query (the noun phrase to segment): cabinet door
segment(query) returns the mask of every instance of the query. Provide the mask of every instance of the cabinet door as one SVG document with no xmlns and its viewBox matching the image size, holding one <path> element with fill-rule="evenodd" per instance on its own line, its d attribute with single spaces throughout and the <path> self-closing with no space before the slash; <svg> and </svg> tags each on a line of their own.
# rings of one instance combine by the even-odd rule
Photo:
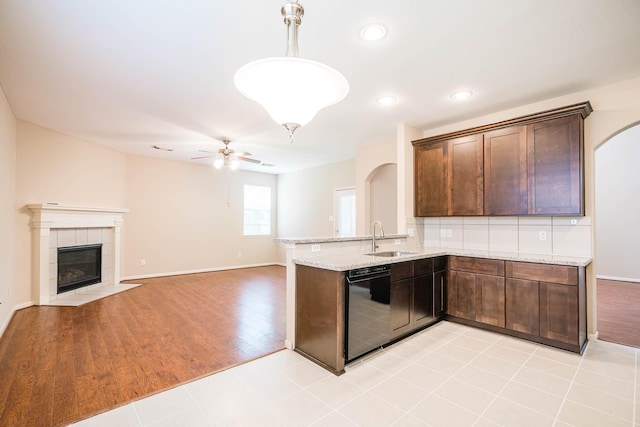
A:
<svg viewBox="0 0 640 427">
<path fill-rule="evenodd" d="M 488 132 L 484 134 L 484 215 L 526 215 L 528 207 L 527 196 L 528 189 L 527 172 L 527 160 L 526 127 L 522 125 Z"/>
<path fill-rule="evenodd" d="M 448 302 L 447 313 L 453 316 L 459 317 L 471 320 L 475 320 L 475 274 L 461 271 L 450 271 L 450 279 L 448 283 Z"/>
<path fill-rule="evenodd" d="M 438 216 L 443 216 L 447 215 L 447 194 L 446 190 L 447 178 L 447 173 L 446 169 L 447 163 L 446 141 L 421 145 L 414 146 L 414 154 L 415 168 L 414 172 L 415 180 L 414 210 L 417 217 Z"/>
<path fill-rule="evenodd" d="M 429 275 L 415 276 L 413 284 L 413 326 L 414 328 L 422 326 L 430 322 L 434 319 L 434 274 L 427 274 Z"/>
<path fill-rule="evenodd" d="M 413 279 L 411 278 L 391 282 L 390 295 L 390 311 L 391 337 L 394 338 L 404 334 L 410 332 L 413 327 L 411 314 L 412 310 L 412 297 Z"/>
<path fill-rule="evenodd" d="M 449 192 L 448 215 L 483 215 L 483 138 L 482 133 L 449 140 L 447 148 L 448 154 L 448 188 Z"/>
<path fill-rule="evenodd" d="M 535 215 L 581 215 L 583 211 L 583 194 L 581 158 L 582 154 L 581 139 L 581 121 L 578 114 L 557 119 L 532 124 L 527 126 L 528 174 L 529 185 L 528 204 L 528 213 Z"/>
<path fill-rule="evenodd" d="M 578 288 L 575 286 L 571 286 L 541 282 L 540 285 L 540 336 L 547 338 L 572 344 L 579 344 L 578 305 Z"/>
<path fill-rule="evenodd" d="M 505 317 L 505 327 L 512 330 L 539 336 L 539 283 L 535 281 L 507 278 L 505 285 L 505 296 L 506 300 Z"/>
<path fill-rule="evenodd" d="M 434 317 L 438 318 L 444 316 L 446 309 L 446 305 L 445 303 L 447 299 L 446 292 L 446 285 L 445 280 L 446 276 L 445 271 L 436 271 L 434 274 Z"/>
<path fill-rule="evenodd" d="M 503 327 L 505 326 L 505 281 L 504 277 L 481 275 L 476 275 L 475 290 L 475 295 L 476 299 L 475 306 L 475 320 L 482 323 Z"/>
</svg>

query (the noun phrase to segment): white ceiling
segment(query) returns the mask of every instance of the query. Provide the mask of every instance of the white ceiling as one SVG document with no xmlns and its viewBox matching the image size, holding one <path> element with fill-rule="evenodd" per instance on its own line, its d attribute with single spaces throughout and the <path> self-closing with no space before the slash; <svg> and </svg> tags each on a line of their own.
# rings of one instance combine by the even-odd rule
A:
<svg viewBox="0 0 640 427">
<path fill-rule="evenodd" d="M 306 11 L 299 32 L 300 56 L 325 63 L 342 72 L 350 83 L 350 94 L 341 103 L 320 111 L 311 123 L 297 131 L 294 144 L 289 144 L 287 132 L 272 121 L 262 107 L 243 97 L 233 86 L 233 75 L 240 66 L 259 58 L 284 55 L 287 34 L 279 10 L 285 0 L 0 0 L 0 83 L 17 118 L 128 153 L 194 162 L 199 150 L 218 150 L 224 137 L 233 141 L 232 148 L 250 151 L 255 158 L 278 166 L 270 168 L 243 163 L 242 168 L 277 173 L 353 158 L 356 146 L 395 139 L 398 122 L 424 129 L 608 83 L 640 76 L 640 0 L 299 0 Z M 379 22 L 388 27 L 388 36 L 380 42 L 365 42 L 357 36 L 364 23 Z M 475 92 L 468 102 L 453 102 L 448 96 L 462 87 Z M 393 107 L 380 107 L 375 98 L 391 94 L 399 100 Z M 170 153 L 151 149 L 152 144 L 175 149 Z"/>
</svg>

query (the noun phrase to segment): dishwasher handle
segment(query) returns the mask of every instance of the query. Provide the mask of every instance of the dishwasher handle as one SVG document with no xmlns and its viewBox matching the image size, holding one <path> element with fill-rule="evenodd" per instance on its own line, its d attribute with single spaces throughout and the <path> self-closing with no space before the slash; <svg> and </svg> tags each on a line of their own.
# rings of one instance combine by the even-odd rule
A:
<svg viewBox="0 0 640 427">
<path fill-rule="evenodd" d="M 351 285 L 352 284 L 360 283 L 377 279 L 382 278 L 386 278 L 391 276 L 390 272 L 386 272 L 388 273 L 378 274 L 374 276 L 358 277 L 356 277 L 352 278 L 347 276 L 346 278 L 347 284 Z"/>
</svg>

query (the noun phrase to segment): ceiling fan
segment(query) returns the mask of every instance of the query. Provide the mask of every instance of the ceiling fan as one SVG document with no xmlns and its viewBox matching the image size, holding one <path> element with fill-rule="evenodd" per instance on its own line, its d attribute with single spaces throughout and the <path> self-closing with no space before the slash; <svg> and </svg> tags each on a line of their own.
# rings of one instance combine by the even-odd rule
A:
<svg viewBox="0 0 640 427">
<path fill-rule="evenodd" d="M 271 164 L 264 163 L 259 160 L 247 157 L 253 155 L 248 152 L 235 152 L 233 149 L 229 148 L 230 140 L 223 140 L 224 147 L 215 152 L 203 150 L 197 150 L 204 153 L 211 153 L 209 155 L 194 157 L 191 159 L 193 160 L 214 157 L 215 155 L 214 166 L 217 170 L 224 166 L 234 170 L 239 167 L 239 162 L 243 161 L 255 164 L 259 164 L 265 166 L 275 166 Z"/>
</svg>

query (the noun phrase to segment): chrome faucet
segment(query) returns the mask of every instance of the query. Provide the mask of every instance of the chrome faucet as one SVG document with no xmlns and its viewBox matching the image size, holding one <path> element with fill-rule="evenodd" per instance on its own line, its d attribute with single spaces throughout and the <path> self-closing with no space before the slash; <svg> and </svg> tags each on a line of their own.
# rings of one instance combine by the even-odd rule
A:
<svg viewBox="0 0 640 427">
<path fill-rule="evenodd" d="M 382 224 L 380 221 L 376 221 L 373 223 L 372 244 L 372 252 L 375 253 L 378 247 L 376 244 L 376 232 L 375 234 L 376 228 L 376 224 L 378 224 L 380 229 L 380 237 L 384 237 L 384 232 Z"/>
</svg>

